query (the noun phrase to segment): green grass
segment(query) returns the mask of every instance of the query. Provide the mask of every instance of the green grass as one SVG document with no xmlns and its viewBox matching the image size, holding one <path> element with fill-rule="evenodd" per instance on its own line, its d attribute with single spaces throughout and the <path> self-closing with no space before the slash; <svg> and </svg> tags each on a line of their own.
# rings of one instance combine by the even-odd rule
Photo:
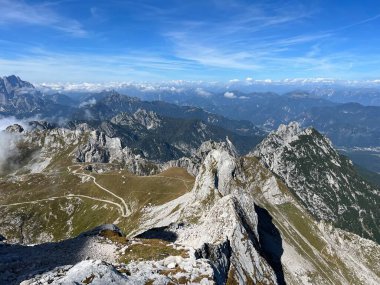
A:
<svg viewBox="0 0 380 285">
<path fill-rule="evenodd" d="M 125 253 L 120 256 L 120 262 L 127 263 L 131 261 L 142 261 L 157 260 L 161 260 L 169 256 L 177 256 L 188 257 L 187 251 L 180 249 L 182 250 L 175 249 L 172 244 L 162 240 L 158 239 L 138 239 L 133 241 L 134 243 L 130 242 L 128 247 Z"/>
<path fill-rule="evenodd" d="M 84 198 L 67 198 L 63 197 L 69 194 L 89 196 L 120 203 L 119 199 L 97 187 L 92 180 L 82 183 L 81 178 L 69 172 L 65 165 L 61 165 L 59 172 L 51 172 L 49 168 L 45 173 L 24 175 L 22 180 L 16 181 L 4 178 L 0 180 L 0 205 L 27 202 L 55 197 L 62 197 L 58 199 L 29 204 L 1 207 L 2 215 L 0 219 L 0 233 L 10 239 L 16 240 L 21 238 L 19 224 L 9 224 L 9 220 L 24 219 L 24 235 L 28 235 L 28 242 L 38 242 L 40 233 L 45 233 L 50 236 L 53 241 L 75 236 L 100 224 L 118 222 L 118 226 L 128 234 L 137 229 L 141 215 L 140 210 L 148 204 L 160 205 L 178 197 L 189 191 L 194 183 L 194 178 L 183 169 L 177 168 L 170 169 L 156 176 L 136 176 L 125 171 L 115 170 L 102 174 L 88 173 L 96 177 L 98 183 L 121 197 L 128 203 L 132 202 L 134 212 L 128 218 L 121 218 L 120 211 L 116 205 Z M 72 213 L 68 214 L 66 209 L 70 204 L 74 205 Z M 68 219 L 72 223 L 71 227 L 67 223 Z"/>
<path fill-rule="evenodd" d="M 190 191 L 194 183 L 194 178 L 187 173 L 184 169 L 178 168 L 174 168 L 153 176 L 136 176 L 131 174 L 126 171 L 116 172 L 101 174 L 92 174 L 97 180 L 99 184 L 111 190 L 116 194 L 127 200 L 137 201 L 139 207 L 144 206 L 150 203 L 154 205 L 160 205 L 170 201 Z"/>
</svg>

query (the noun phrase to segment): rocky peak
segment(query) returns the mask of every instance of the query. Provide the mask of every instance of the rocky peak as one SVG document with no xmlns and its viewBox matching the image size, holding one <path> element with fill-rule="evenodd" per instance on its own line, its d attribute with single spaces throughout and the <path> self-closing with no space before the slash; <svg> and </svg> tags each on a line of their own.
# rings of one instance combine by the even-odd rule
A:
<svg viewBox="0 0 380 285">
<path fill-rule="evenodd" d="M 224 151 L 228 153 L 231 156 L 236 158 L 238 155 L 234 146 L 231 141 L 227 137 L 225 142 L 217 142 L 209 140 L 201 144 L 195 155 L 203 160 L 206 156 L 209 153 L 213 150 Z"/>
<path fill-rule="evenodd" d="M 221 143 L 218 148 L 211 149 L 204 160 L 200 171 L 200 175 L 197 176 L 197 178 L 195 190 L 195 194 L 198 199 L 204 199 L 211 195 L 219 195 L 223 196 L 228 195 L 231 191 L 230 187 L 237 166 L 236 163 L 235 158 L 229 150 L 223 147 L 227 144 Z"/>
<path fill-rule="evenodd" d="M 103 91 L 102 94 L 105 95 L 104 102 L 107 104 L 113 105 L 114 104 L 122 104 L 127 103 L 131 101 L 133 101 L 140 100 L 136 98 L 123 95 L 114 90 L 109 90 L 111 91 Z"/>
<path fill-rule="evenodd" d="M 148 129 L 155 129 L 161 126 L 161 120 L 158 115 L 154 112 L 152 111 L 148 111 L 144 109 L 140 109 L 140 108 L 133 114 L 133 118 Z"/>
<path fill-rule="evenodd" d="M 342 228 L 356 233 L 367 238 L 380 240 L 380 232 L 376 226 L 376 219 L 380 218 L 375 201 L 380 201 L 379 192 L 360 177 L 354 168 L 351 161 L 337 152 L 333 147 L 329 139 L 322 135 L 313 128 L 301 129 L 298 124 L 291 123 L 287 126 L 283 125 L 275 132 L 271 133 L 267 138 L 262 141 L 250 155 L 258 157 L 271 171 L 280 177 L 295 195 L 317 219 L 327 220 Z"/>
<path fill-rule="evenodd" d="M 198 157 L 201 161 L 195 183 L 188 202 L 182 211 L 184 221 L 198 217 L 198 222 L 189 228 L 184 227 L 177 229 L 178 241 L 197 249 L 196 253 L 201 257 L 209 259 L 214 271 L 216 284 L 250 284 L 278 284 L 275 272 L 267 262 L 261 252 L 258 242 L 257 222 L 258 218 L 255 212 L 253 196 L 249 194 L 244 194 L 244 190 L 238 185 L 237 181 L 242 171 L 239 159 L 231 142 L 227 138 L 226 142 L 217 143 L 210 141 L 204 143 L 197 152 Z"/>
<path fill-rule="evenodd" d="M 274 135 L 279 139 L 285 142 L 289 142 L 297 136 L 302 130 L 299 123 L 297 122 L 292 122 L 287 125 L 283 124 L 281 124 L 276 131 L 272 134 Z"/>
<path fill-rule="evenodd" d="M 15 94 L 16 93 L 25 89 L 33 89 L 34 91 L 34 87 L 31 83 L 21 80 L 18 76 L 12 75 L 10 76 L 0 77 L 0 104 L 7 104 L 8 102 Z"/>
<path fill-rule="evenodd" d="M 227 137 L 225 142 L 216 142 L 211 140 L 203 142 L 199 148 L 195 152 L 191 157 L 183 157 L 177 160 L 169 161 L 162 166 L 162 169 L 166 169 L 172 167 L 179 167 L 184 168 L 191 174 L 195 176 L 199 175 L 201 165 L 206 159 L 209 153 L 213 151 L 222 152 L 226 155 L 236 158 L 238 157 L 237 151 L 231 141 Z"/>
<path fill-rule="evenodd" d="M 0 78 L 0 92 L 4 92 L 4 91 L 10 94 L 16 90 L 18 89 L 25 88 L 33 88 L 34 90 L 34 86 L 30 83 L 26 81 L 21 80 L 20 77 L 13 75 L 9 76 L 7 76 Z"/>
<path fill-rule="evenodd" d="M 17 124 L 15 124 L 8 126 L 5 130 L 6 132 L 11 133 L 21 133 L 25 130 L 24 129 L 21 125 Z"/>
<path fill-rule="evenodd" d="M 11 76 L 6 76 L 2 78 L 6 85 L 13 88 L 34 88 L 34 86 L 30 83 L 26 81 L 21 80 L 21 78 L 17 76 L 13 75 L 9 75 Z"/>
</svg>

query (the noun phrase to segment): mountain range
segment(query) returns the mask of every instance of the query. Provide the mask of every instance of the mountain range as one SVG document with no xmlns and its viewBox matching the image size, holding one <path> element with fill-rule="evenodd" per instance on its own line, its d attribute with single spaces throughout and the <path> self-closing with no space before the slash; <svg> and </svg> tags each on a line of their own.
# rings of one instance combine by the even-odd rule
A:
<svg viewBox="0 0 380 285">
<path fill-rule="evenodd" d="M 375 129 L 370 123 L 377 109 L 357 113 L 355 103 L 348 107 L 297 92 L 281 96 L 273 93 L 251 95 L 268 109 L 253 108 L 246 94 L 235 92 L 222 96 L 221 111 L 230 102 L 231 115 L 239 99 L 241 108 L 234 118 L 225 112 L 226 117 L 199 108 L 158 101 L 147 101 L 110 91 L 80 95 L 44 94 L 18 77 L 2 78 L 2 116 L 12 114 L 20 119 L 0 133 L 0 284 L 230 284 L 380 284 L 380 236 L 379 219 L 380 187 L 367 181 L 366 171 L 359 171 L 352 161 L 337 150 L 333 141 L 318 130 L 318 124 L 306 128 L 295 120 L 282 125 L 281 108 L 288 104 L 295 106 L 287 114 L 308 113 L 312 104 L 314 109 L 336 108 L 318 120 L 331 120 L 337 110 L 363 118 L 363 122 Z M 268 130 L 267 126 L 256 127 L 251 120 L 240 120 L 239 116 L 250 108 L 264 118 L 270 111 L 269 100 L 279 115 Z"/>
<path fill-rule="evenodd" d="M 16 148 L 30 159 L 20 160 L 16 169 L 1 178 L 1 206 L 3 215 L 0 220 L 3 242 L 0 246 L 1 283 L 16 284 L 24 280 L 23 284 L 64 283 L 87 282 L 113 284 L 177 283 L 216 284 L 372 284 L 378 283 L 380 251 L 376 212 L 379 190 L 369 186 L 352 168 L 348 160 L 338 155 L 326 138 L 313 129 L 302 130 L 297 124 L 282 126 L 263 141 L 247 156 L 239 156 L 231 142 L 205 142 L 192 155 L 172 161 L 157 163 L 130 152 L 128 146 L 122 147 L 120 138 L 111 138 L 90 128 L 84 123 L 73 128 L 49 127 L 42 123 L 33 123 L 34 128 L 26 131 L 15 125 L 7 129 L 16 139 Z M 103 150 L 89 151 L 83 155 L 83 146 L 92 145 L 97 141 Z M 98 160 L 102 153 L 108 153 L 110 160 L 106 162 Z M 365 205 L 365 199 L 373 204 L 374 209 Z M 358 222 L 352 227 L 348 220 Z M 112 223 L 118 226 L 100 226 Z M 31 243 L 40 245 L 24 246 Z M 148 126 L 155 127 L 150 121 Z"/>
</svg>

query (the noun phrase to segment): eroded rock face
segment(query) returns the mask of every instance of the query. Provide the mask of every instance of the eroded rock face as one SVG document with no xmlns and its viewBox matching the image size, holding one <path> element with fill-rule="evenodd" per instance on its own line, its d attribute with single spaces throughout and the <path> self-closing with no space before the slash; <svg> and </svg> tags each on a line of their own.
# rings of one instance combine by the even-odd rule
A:
<svg viewBox="0 0 380 285">
<path fill-rule="evenodd" d="M 147 111 L 143 109 L 138 109 L 133 115 L 134 119 L 138 121 L 140 124 L 144 126 L 148 129 L 155 129 L 161 126 L 161 120 L 157 114 L 155 112 L 151 111 Z"/>
<path fill-rule="evenodd" d="M 198 159 L 202 162 L 198 168 L 198 173 L 194 187 L 182 209 L 179 221 L 184 221 L 184 226 L 173 229 L 178 236 L 177 241 L 197 249 L 199 256 L 207 256 L 213 266 L 217 284 L 225 284 L 227 279 L 238 284 L 248 284 L 249 282 L 265 284 L 277 284 L 275 272 L 261 253 L 257 227 L 258 219 L 254 207 L 255 202 L 252 195 L 244 190 L 235 182 L 244 176 L 240 167 L 240 161 L 232 145 L 228 141 L 224 143 L 205 143 L 198 152 Z M 191 220 L 196 222 L 190 225 L 185 222 Z"/>
<path fill-rule="evenodd" d="M 195 251 L 195 257 L 199 259 L 199 258 L 203 258 L 207 259 L 211 263 L 214 270 L 214 277 L 217 284 L 225 284 L 228 278 L 228 275 L 230 268 L 231 248 L 229 240 L 228 240 L 223 243 L 216 245 L 206 243 L 200 248 Z"/>
<path fill-rule="evenodd" d="M 105 133 L 98 131 L 90 131 L 87 143 L 79 146 L 76 151 L 75 157 L 78 162 L 105 163 L 111 163 L 115 162 L 119 163 L 132 173 L 139 175 L 148 175 L 158 173 L 160 166 L 143 158 L 138 154 L 136 154 L 127 146 L 123 147 L 120 138 L 116 137 L 112 138 L 107 136 Z"/>
<path fill-rule="evenodd" d="M 226 142 L 221 142 L 207 141 L 201 144 L 201 145 L 195 152 L 192 156 L 188 157 L 184 157 L 177 160 L 174 160 L 164 163 L 161 168 L 163 169 L 167 169 L 171 167 L 178 167 L 185 168 L 188 172 L 194 176 L 198 175 L 200 171 L 200 167 L 206 158 L 208 154 L 214 150 L 224 150 L 226 154 L 231 155 L 237 158 L 237 154 L 236 150 L 230 141 L 229 142 L 228 138 Z"/>
<path fill-rule="evenodd" d="M 10 98 L 11 100 L 15 94 L 15 92 L 21 89 L 34 89 L 34 86 L 28 82 L 21 80 L 18 76 L 12 75 L 10 76 L 0 77 L 0 98 L 2 98 L 2 100 L 0 100 L 0 104 L 6 104 Z"/>
<path fill-rule="evenodd" d="M 78 148 L 76 158 L 78 162 L 93 162 L 106 163 L 110 162 L 111 154 L 111 150 L 113 155 L 114 156 L 121 158 L 121 150 L 122 152 L 120 140 L 108 138 L 105 134 L 98 131 L 92 131 L 88 143 Z M 110 149 L 111 146 L 115 148 Z"/>
</svg>

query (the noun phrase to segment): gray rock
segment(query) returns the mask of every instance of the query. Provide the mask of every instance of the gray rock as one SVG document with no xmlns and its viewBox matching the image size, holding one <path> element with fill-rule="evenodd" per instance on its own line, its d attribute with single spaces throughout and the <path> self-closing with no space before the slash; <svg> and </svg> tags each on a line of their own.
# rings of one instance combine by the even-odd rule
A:
<svg viewBox="0 0 380 285">
<path fill-rule="evenodd" d="M 24 129 L 21 125 L 17 124 L 13 124 L 13 125 L 8 126 L 5 131 L 9 133 L 21 133 L 25 130 Z"/>
</svg>

